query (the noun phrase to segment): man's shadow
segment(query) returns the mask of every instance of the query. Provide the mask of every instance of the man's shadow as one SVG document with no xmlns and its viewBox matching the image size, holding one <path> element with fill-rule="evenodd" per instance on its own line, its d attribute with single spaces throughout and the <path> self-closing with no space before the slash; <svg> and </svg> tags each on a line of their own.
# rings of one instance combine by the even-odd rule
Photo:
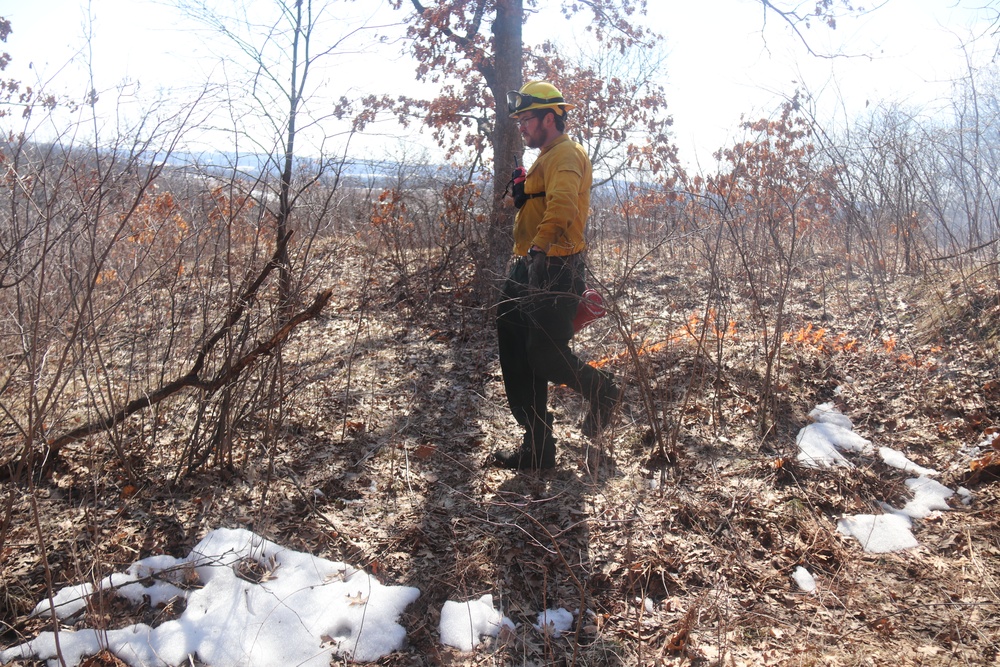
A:
<svg viewBox="0 0 1000 667">
<path fill-rule="evenodd" d="M 601 609 L 600 594 L 611 585 L 591 549 L 592 526 L 606 510 L 607 501 L 603 494 L 604 483 L 615 471 L 605 444 L 575 435 L 574 416 L 565 415 L 566 404 L 558 388 L 554 397 L 558 445 L 556 469 L 537 472 L 484 471 L 483 512 L 497 539 L 506 546 L 498 553 L 497 580 L 503 613 L 520 626 L 516 632 L 506 638 L 509 650 L 526 658 L 555 660 L 564 655 L 576 655 L 578 664 L 624 665 L 624 657 L 598 633 L 600 615 L 611 610 Z M 557 633 L 542 624 L 542 613 L 549 612 L 548 619 L 567 615 L 553 610 L 563 610 L 573 615 L 570 627 Z M 492 493 L 488 492 L 492 480 L 500 481 Z"/>
</svg>

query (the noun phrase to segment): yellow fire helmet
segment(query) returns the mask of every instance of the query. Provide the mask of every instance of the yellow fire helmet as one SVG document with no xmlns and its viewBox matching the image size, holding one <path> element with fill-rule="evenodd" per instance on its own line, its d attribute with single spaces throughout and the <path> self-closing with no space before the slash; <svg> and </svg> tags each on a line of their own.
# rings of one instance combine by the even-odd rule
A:
<svg viewBox="0 0 1000 667">
<path fill-rule="evenodd" d="M 551 83 L 543 81 L 529 81 L 523 85 L 519 91 L 511 91 L 507 93 L 508 110 L 511 118 L 517 118 L 518 114 L 536 109 L 542 109 L 553 108 L 557 114 L 562 115 L 565 111 L 575 108 L 575 105 L 566 103 L 560 91 Z"/>
</svg>

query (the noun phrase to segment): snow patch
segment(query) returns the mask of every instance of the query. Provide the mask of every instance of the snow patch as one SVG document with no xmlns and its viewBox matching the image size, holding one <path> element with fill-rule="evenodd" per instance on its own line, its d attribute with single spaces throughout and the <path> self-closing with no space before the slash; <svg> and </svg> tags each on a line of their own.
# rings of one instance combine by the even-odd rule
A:
<svg viewBox="0 0 1000 667">
<path fill-rule="evenodd" d="M 922 476 L 935 476 L 939 473 L 932 469 L 922 467 L 914 463 L 901 453 L 888 447 L 880 447 L 879 453 L 884 462 L 888 465 L 899 469 L 905 472 L 913 473 Z"/>
<path fill-rule="evenodd" d="M 888 514 L 876 515 L 866 514 L 844 517 L 838 520 L 837 528 L 839 533 L 853 537 L 858 540 L 865 551 L 873 553 L 885 553 L 898 551 L 920 546 L 911 531 L 911 520 L 907 517 L 900 514 Z"/>
<path fill-rule="evenodd" d="M 562 608 L 550 609 L 539 614 L 538 621 L 533 627 L 537 630 L 545 634 L 554 638 L 558 638 L 572 627 L 573 618 L 573 614 L 567 610 Z"/>
<path fill-rule="evenodd" d="M 793 572 L 793 579 L 801 590 L 808 593 L 816 591 L 817 586 L 816 582 L 812 574 L 803 566 L 798 566 Z"/>
<path fill-rule="evenodd" d="M 848 430 L 853 430 L 854 425 L 851 419 L 840 412 L 832 402 L 828 402 L 819 405 L 812 410 L 808 415 L 814 422 L 832 424 Z"/>
<path fill-rule="evenodd" d="M 184 560 L 158 556 L 135 562 L 125 574 L 115 573 L 100 583 L 99 590 L 116 588 L 119 594 L 136 601 L 147 595 L 158 603 L 179 595 L 188 601 L 183 615 L 153 628 L 143 623 L 117 630 L 59 632 L 60 648 L 69 666 L 106 648 L 133 667 L 188 664 L 190 655 L 213 667 L 266 667 L 282 664 L 327 667 L 335 656 L 360 661 L 373 661 L 403 647 L 406 630 L 397 623 L 398 617 L 421 593 L 415 588 L 382 585 L 377 579 L 346 565 L 287 549 L 243 529 L 220 529 L 210 532 Z M 55 663 L 57 656 L 53 634 L 46 632 L 31 641 L 0 652 L 0 663 L 35 657 Z M 62 619 L 77 613 L 92 592 L 84 585 L 64 589 L 52 598 Z M 201 588 L 181 589 L 179 575 L 201 583 Z M 249 567 L 261 576 L 248 578 L 240 567 Z M 38 606 L 42 613 L 49 605 L 48 599 Z"/>
<path fill-rule="evenodd" d="M 900 452 L 887 447 L 879 447 L 878 454 L 887 465 L 918 476 L 904 482 L 915 496 L 900 510 L 884 503 L 880 504 L 887 514 L 877 515 L 867 514 L 844 517 L 838 520 L 837 529 L 839 533 L 858 539 L 865 551 L 879 553 L 898 551 L 920 546 L 912 532 L 912 520 L 927 518 L 934 511 L 951 509 L 947 501 L 955 492 L 929 477 L 939 474 L 934 470 L 917 465 Z M 843 453 L 871 454 L 873 450 L 871 442 L 853 432 L 853 423 L 831 403 L 823 403 L 809 413 L 814 422 L 801 429 L 796 440 L 799 450 L 797 458 L 803 465 L 816 468 L 838 466 L 850 468 L 855 466 Z M 971 502 L 971 494 L 963 489 L 958 493 L 964 504 Z M 805 589 L 800 582 L 800 567 L 793 575 L 801 588 Z"/>
<path fill-rule="evenodd" d="M 922 519 L 927 517 L 935 510 L 950 510 L 947 499 L 955 495 L 952 490 L 934 480 L 922 476 L 918 478 L 906 480 L 905 484 L 914 494 L 914 498 L 905 505 L 902 512 L 912 518 Z"/>
<path fill-rule="evenodd" d="M 458 649 L 464 652 L 470 652 L 481 644 L 481 638 L 485 636 L 496 637 L 503 626 L 514 630 L 514 624 L 493 607 L 493 595 L 487 594 L 476 600 L 462 603 L 454 601 L 446 601 L 442 609 L 439 627 L 439 634 L 441 643 Z"/>
<path fill-rule="evenodd" d="M 805 466 L 816 468 L 839 466 L 850 468 L 854 466 L 841 452 L 869 453 L 872 449 L 870 441 L 858 435 L 848 428 L 829 422 L 815 422 L 801 429 L 797 437 L 799 452 L 797 459 Z"/>
</svg>

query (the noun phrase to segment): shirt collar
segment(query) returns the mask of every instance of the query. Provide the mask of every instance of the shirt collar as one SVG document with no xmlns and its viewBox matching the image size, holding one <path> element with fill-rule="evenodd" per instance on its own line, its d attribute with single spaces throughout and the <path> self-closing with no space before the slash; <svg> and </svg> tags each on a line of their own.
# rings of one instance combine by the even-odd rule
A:
<svg viewBox="0 0 1000 667">
<path fill-rule="evenodd" d="M 539 156 L 543 155 L 553 148 L 559 144 L 569 140 L 570 138 L 568 134 L 563 133 L 547 145 L 540 150 Z"/>
</svg>

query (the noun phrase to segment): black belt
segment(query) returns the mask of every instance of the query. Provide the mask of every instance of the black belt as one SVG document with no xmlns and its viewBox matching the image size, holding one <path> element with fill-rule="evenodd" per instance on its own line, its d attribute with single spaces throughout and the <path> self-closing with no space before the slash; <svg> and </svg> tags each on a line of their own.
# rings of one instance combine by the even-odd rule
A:
<svg viewBox="0 0 1000 667">
<path fill-rule="evenodd" d="M 574 253 L 576 254 L 562 256 L 546 255 L 546 258 L 549 263 L 566 264 L 582 261 L 582 253 Z M 518 256 L 517 259 L 521 260 L 528 261 L 529 257 L 528 255 Z"/>
<path fill-rule="evenodd" d="M 583 260 L 580 253 L 570 255 L 562 256 L 555 256 L 547 255 L 547 258 L 550 263 L 561 264 L 571 264 Z"/>
<path fill-rule="evenodd" d="M 558 271 L 567 270 L 575 274 L 585 271 L 585 263 L 582 253 L 576 253 L 576 254 L 564 256 L 546 256 L 546 264 L 551 270 Z M 529 256 L 519 256 L 517 259 L 524 262 L 528 266 Z"/>
</svg>

